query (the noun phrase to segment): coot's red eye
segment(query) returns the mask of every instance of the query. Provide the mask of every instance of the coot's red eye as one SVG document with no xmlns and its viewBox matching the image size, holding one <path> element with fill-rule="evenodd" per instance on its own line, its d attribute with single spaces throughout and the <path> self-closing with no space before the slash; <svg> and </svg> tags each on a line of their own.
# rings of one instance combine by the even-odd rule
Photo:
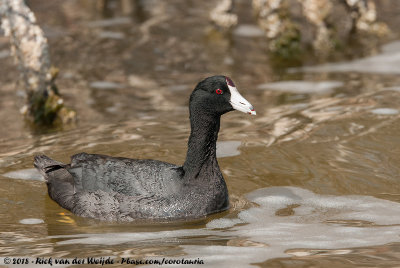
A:
<svg viewBox="0 0 400 268">
<path fill-rule="evenodd" d="M 223 91 L 220 89 L 216 89 L 216 93 L 219 94 L 223 94 Z"/>
</svg>

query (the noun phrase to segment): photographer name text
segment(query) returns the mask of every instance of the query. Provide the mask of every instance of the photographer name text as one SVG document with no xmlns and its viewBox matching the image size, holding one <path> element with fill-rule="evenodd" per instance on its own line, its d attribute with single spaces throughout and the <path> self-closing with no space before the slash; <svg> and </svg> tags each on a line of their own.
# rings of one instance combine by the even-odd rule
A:
<svg viewBox="0 0 400 268">
<path fill-rule="evenodd" d="M 64 258 L 42 257 L 38 257 L 34 258 L 30 257 L 3 257 L 3 264 L 14 265 L 22 265 L 26 264 L 47 265 L 51 266 L 56 265 L 67 265 L 65 264 L 74 265 L 89 264 L 105 266 L 104 265 L 116 264 L 137 265 L 173 265 L 171 264 L 178 265 L 204 264 L 203 260 L 199 258 L 195 259 L 189 259 L 183 258 L 177 259 L 171 258 L 149 259 L 136 259 L 127 257 L 127 258 L 98 257 L 74 258 Z"/>
</svg>

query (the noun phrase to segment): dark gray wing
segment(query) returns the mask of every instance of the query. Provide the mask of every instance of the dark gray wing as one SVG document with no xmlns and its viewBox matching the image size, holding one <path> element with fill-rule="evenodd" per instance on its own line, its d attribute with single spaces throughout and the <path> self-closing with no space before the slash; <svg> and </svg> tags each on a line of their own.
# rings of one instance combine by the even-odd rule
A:
<svg viewBox="0 0 400 268">
<path fill-rule="evenodd" d="M 132 196 L 149 196 L 162 197 L 172 195 L 180 191 L 182 183 L 183 168 L 172 164 L 155 160 L 140 160 L 124 158 L 120 158 L 94 154 L 81 153 L 71 157 L 71 164 L 67 169 L 72 175 L 74 179 L 76 191 L 93 192 L 99 190 L 110 192 L 112 191 L 120 194 Z"/>
</svg>

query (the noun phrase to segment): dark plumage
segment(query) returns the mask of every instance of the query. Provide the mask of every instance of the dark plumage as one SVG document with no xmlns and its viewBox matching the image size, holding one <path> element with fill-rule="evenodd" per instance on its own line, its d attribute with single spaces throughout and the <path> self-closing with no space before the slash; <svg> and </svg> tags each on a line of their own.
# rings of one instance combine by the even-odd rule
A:
<svg viewBox="0 0 400 268">
<path fill-rule="evenodd" d="M 189 105 L 190 111 L 191 133 L 189 138 L 187 156 L 184 165 L 180 166 L 155 160 L 141 160 L 82 153 L 71 156 L 71 164 L 64 164 L 51 159 L 43 154 L 35 157 L 34 166 L 44 175 L 48 188 L 48 192 L 51 198 L 64 208 L 80 216 L 112 221 L 132 221 L 138 219 L 194 219 L 225 210 L 229 207 L 229 201 L 227 188 L 216 158 L 216 143 L 220 126 L 220 115 L 235 109 L 255 115 L 253 107 L 239 94 L 232 81 L 224 76 L 214 76 L 201 81 L 192 92 Z"/>
</svg>

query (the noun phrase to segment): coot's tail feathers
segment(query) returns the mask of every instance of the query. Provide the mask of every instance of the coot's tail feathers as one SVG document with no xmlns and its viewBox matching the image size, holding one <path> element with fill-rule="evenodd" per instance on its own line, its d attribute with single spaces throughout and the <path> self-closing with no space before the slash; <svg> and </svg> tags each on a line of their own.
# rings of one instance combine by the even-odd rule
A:
<svg viewBox="0 0 400 268">
<path fill-rule="evenodd" d="M 38 155 L 34 157 L 34 165 L 44 177 L 47 183 L 48 188 L 48 192 L 51 198 L 61 205 L 63 207 L 67 209 L 72 210 L 74 205 L 74 201 L 73 196 L 75 193 L 75 185 L 73 177 L 68 171 L 67 169 L 69 165 L 56 161 L 44 155 Z"/>
<path fill-rule="evenodd" d="M 67 165 L 64 164 L 60 162 L 54 160 L 50 158 L 45 155 L 38 155 L 34 157 L 34 165 L 39 172 L 43 175 L 47 182 L 52 176 L 51 175 L 52 171 L 53 172 L 60 169 L 64 169 Z"/>
</svg>

